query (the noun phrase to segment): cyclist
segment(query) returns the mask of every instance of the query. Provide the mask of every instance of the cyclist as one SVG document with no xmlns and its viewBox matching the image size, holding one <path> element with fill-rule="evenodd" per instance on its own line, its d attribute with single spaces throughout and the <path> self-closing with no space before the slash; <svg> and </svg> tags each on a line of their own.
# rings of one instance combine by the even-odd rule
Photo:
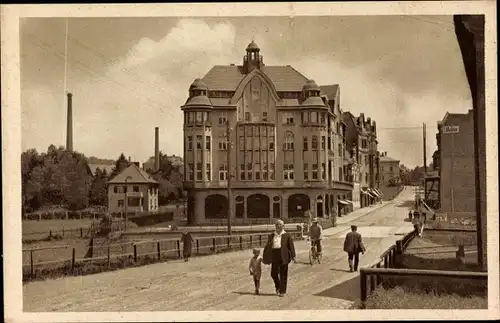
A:
<svg viewBox="0 0 500 323">
<path fill-rule="evenodd" d="M 309 237 L 311 241 L 311 247 L 316 246 L 317 253 L 320 254 L 322 251 L 321 241 L 322 239 L 322 228 L 320 224 L 318 222 L 318 218 L 313 218 L 311 226 L 309 232 Z"/>
</svg>

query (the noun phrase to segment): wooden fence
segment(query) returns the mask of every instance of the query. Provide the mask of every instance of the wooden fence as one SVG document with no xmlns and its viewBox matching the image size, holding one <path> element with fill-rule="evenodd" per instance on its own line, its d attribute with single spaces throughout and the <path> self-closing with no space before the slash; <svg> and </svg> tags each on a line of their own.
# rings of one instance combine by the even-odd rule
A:
<svg viewBox="0 0 500 323">
<path fill-rule="evenodd" d="M 135 242 L 101 244 L 95 241 L 89 245 L 82 245 L 78 247 L 71 245 L 66 245 L 54 247 L 23 249 L 23 279 L 37 276 L 40 271 L 49 272 L 61 270 L 68 267 L 69 271 L 65 274 L 72 274 L 77 266 L 87 263 L 110 267 L 112 262 L 125 258 L 132 259 L 134 264 L 138 264 L 147 257 L 156 261 L 181 258 L 184 247 L 180 239 L 166 239 L 162 240 L 139 241 Z M 198 256 L 264 246 L 267 240 L 268 233 L 200 237 L 195 239 L 192 248 L 192 256 Z M 289 232 L 297 239 L 302 239 L 301 232 Z M 36 261 L 37 256 L 42 261 Z"/>
</svg>

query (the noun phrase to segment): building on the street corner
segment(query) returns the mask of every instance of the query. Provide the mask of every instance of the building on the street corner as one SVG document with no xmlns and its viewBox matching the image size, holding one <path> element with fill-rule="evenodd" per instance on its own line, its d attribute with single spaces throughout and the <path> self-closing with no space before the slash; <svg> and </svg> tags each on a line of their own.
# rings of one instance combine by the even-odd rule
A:
<svg viewBox="0 0 500 323">
<path fill-rule="evenodd" d="M 393 158 L 387 156 L 387 151 L 380 154 L 379 160 L 380 158 L 380 163 L 381 183 L 386 186 L 395 185 L 400 184 L 401 179 L 400 178 L 400 161 Z"/>
<path fill-rule="evenodd" d="M 381 194 L 379 190 L 379 169 L 380 165 L 379 161 L 378 144 L 376 132 L 376 122 L 369 118 L 365 119 L 364 113 L 361 113 L 359 117 L 355 117 L 351 112 L 343 112 L 343 119 L 346 125 L 346 148 L 350 155 L 350 167 L 356 175 L 355 179 L 353 195 L 358 195 L 357 185 L 359 182 L 359 195 L 360 207 L 364 207 L 372 204 L 381 199 Z"/>
<path fill-rule="evenodd" d="M 439 186 L 440 212 L 452 214 L 457 214 L 470 215 L 475 214 L 475 189 L 474 166 L 474 138 L 473 113 L 470 109 L 467 114 L 446 113 L 442 121 L 438 123 L 438 133 L 436 137 L 438 147 L 438 151 L 434 153 L 433 163 L 437 163 L 436 169 L 439 173 Z"/>
<path fill-rule="evenodd" d="M 214 66 L 202 79 L 196 79 L 189 88 L 189 97 L 181 108 L 184 112 L 184 186 L 188 193 L 188 223 L 195 224 L 225 221 L 230 206 L 233 223 L 266 222 L 276 218 L 301 220 L 308 209 L 316 216 L 322 218 L 337 214 L 338 205 L 352 199 L 352 186 L 344 167 L 344 128 L 339 99 L 340 90 L 337 84 L 322 88 L 290 66 L 265 66 L 259 47 L 252 41 L 248 46 L 241 65 Z M 232 199 L 228 204 L 227 195 L 228 175 L 232 178 Z M 227 122 L 230 130 L 228 135 Z M 231 153 L 228 157 L 228 147 Z"/>
<path fill-rule="evenodd" d="M 138 163 L 132 163 L 132 164 L 108 182 L 108 212 L 112 214 L 123 213 L 127 208 L 127 213 L 143 212 L 148 211 L 158 211 L 158 193 L 159 183 L 150 177 L 144 170 L 140 169 Z M 128 203 L 125 205 L 125 200 Z"/>
</svg>

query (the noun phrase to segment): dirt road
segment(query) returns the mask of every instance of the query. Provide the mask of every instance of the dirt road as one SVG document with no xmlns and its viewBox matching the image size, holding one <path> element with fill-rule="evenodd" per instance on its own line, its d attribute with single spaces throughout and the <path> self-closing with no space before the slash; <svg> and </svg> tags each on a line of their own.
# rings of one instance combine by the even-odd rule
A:
<svg viewBox="0 0 500 323">
<path fill-rule="evenodd" d="M 408 214 L 407 202 L 413 198 L 413 190 L 406 188 L 396 199 L 385 206 L 366 215 L 348 221 L 349 217 L 341 218 L 337 227 L 325 230 L 323 262 L 319 265 L 311 266 L 307 263 L 309 244 L 305 241 L 296 242 L 298 264 L 290 264 L 289 273 L 289 289 L 285 298 L 279 298 L 274 293 L 274 288 L 270 274 L 270 266 L 264 266 L 261 284 L 261 295 L 257 296 L 253 295 L 253 282 L 247 268 L 252 252 L 248 250 L 191 259 L 188 263 L 176 261 L 80 277 L 69 277 L 26 284 L 23 288 L 24 311 L 57 311 L 61 312 L 110 311 L 233 310 L 279 310 L 286 309 L 301 310 L 340 309 L 349 307 L 353 301 L 359 298 L 359 273 L 349 273 L 345 254 L 342 250 L 343 240 L 351 224 L 357 224 L 368 251 L 361 258 L 361 266 L 368 265 L 405 233 L 412 230 L 411 224 L 404 221 Z"/>
</svg>

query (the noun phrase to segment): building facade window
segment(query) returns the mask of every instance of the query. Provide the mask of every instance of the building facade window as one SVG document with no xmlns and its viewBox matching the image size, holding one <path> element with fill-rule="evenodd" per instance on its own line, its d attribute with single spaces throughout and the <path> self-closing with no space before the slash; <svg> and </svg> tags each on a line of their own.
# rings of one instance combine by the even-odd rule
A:
<svg viewBox="0 0 500 323">
<path fill-rule="evenodd" d="M 267 112 L 263 112 L 262 115 L 262 120 L 263 122 L 267 122 L 268 120 L 268 116 Z"/>
<path fill-rule="evenodd" d="M 246 179 L 249 180 L 253 180 L 253 167 L 252 163 L 248 163 L 247 166 L 247 170 Z"/>
<path fill-rule="evenodd" d="M 228 142 L 227 139 L 221 139 L 223 140 L 219 140 L 218 144 L 219 150 L 223 151 L 227 150 L 228 146 Z"/>
<path fill-rule="evenodd" d="M 191 163 L 189 163 L 188 166 L 188 177 L 189 181 L 193 181 L 194 179 L 194 165 Z"/>
<path fill-rule="evenodd" d="M 253 168 L 255 172 L 255 180 L 261 180 L 261 167 L 260 163 L 255 163 Z"/>
<path fill-rule="evenodd" d="M 326 138 L 325 136 L 321 136 L 321 150 L 324 151 L 326 147 L 325 148 L 326 144 Z"/>
<path fill-rule="evenodd" d="M 318 178 L 318 165 L 317 163 L 312 165 L 312 178 L 313 180 L 317 180 Z"/>
<path fill-rule="evenodd" d="M 309 178 L 309 168 L 308 163 L 305 163 L 303 164 L 304 168 L 303 167 L 304 175 L 304 180 L 308 180 Z"/>
<path fill-rule="evenodd" d="M 210 136 L 206 136 L 206 141 L 205 143 L 206 147 L 205 147 L 207 151 L 210 151 L 211 149 L 211 138 Z"/>
<path fill-rule="evenodd" d="M 269 151 L 274 151 L 275 141 L 274 143 L 275 139 L 274 136 L 270 136 L 272 137 L 269 137 Z"/>
<path fill-rule="evenodd" d="M 294 114 L 291 112 L 285 112 L 283 115 L 283 124 L 292 125 L 294 124 Z"/>
<path fill-rule="evenodd" d="M 221 164 L 219 168 L 219 181 L 227 181 L 228 177 L 228 169 L 227 164 Z"/>
<path fill-rule="evenodd" d="M 188 136 L 187 139 L 188 147 L 188 149 L 190 152 L 193 148 L 193 136 Z"/>
<path fill-rule="evenodd" d="M 223 111 L 225 112 L 220 112 L 218 119 L 218 124 L 221 125 L 225 125 L 227 122 L 228 121 L 227 112 Z"/>
<path fill-rule="evenodd" d="M 283 147 L 283 150 L 288 151 L 294 150 L 294 136 L 292 132 L 286 132 L 285 135 L 285 139 Z"/>
<path fill-rule="evenodd" d="M 210 163 L 206 163 L 206 176 L 208 181 L 211 181 L 211 167 Z"/>
<path fill-rule="evenodd" d="M 203 180 L 202 167 L 202 163 L 197 163 L 196 166 L 196 179 L 197 181 L 201 181 Z"/>
<path fill-rule="evenodd" d="M 249 122 L 250 122 L 251 118 L 251 116 L 250 112 L 245 112 L 244 117 L 245 115 L 244 120 L 244 121 Z"/>
<path fill-rule="evenodd" d="M 323 163 L 321 165 L 321 179 L 324 180 L 326 179 L 326 165 L 327 164 Z"/>
<path fill-rule="evenodd" d="M 294 180 L 294 165 L 292 164 L 284 164 L 283 167 L 283 179 L 286 180 Z"/>
<path fill-rule="evenodd" d="M 123 207 L 124 205 L 124 201 L 125 200 L 121 199 L 117 201 L 117 206 L 119 207 Z"/>
<path fill-rule="evenodd" d="M 133 186 L 133 192 L 138 193 L 139 191 L 139 186 Z"/>
<path fill-rule="evenodd" d="M 304 136 L 303 139 L 303 151 L 308 151 L 308 136 Z"/>
<path fill-rule="evenodd" d="M 240 180 L 244 180 L 246 179 L 245 164 L 240 164 Z"/>
<path fill-rule="evenodd" d="M 312 138 L 311 146 L 312 150 L 317 150 L 318 148 L 318 139 L 316 135 L 313 135 Z"/>
<path fill-rule="evenodd" d="M 197 135 L 196 138 L 196 146 L 198 150 L 201 150 L 202 148 L 202 137 L 201 135 Z"/>
</svg>

